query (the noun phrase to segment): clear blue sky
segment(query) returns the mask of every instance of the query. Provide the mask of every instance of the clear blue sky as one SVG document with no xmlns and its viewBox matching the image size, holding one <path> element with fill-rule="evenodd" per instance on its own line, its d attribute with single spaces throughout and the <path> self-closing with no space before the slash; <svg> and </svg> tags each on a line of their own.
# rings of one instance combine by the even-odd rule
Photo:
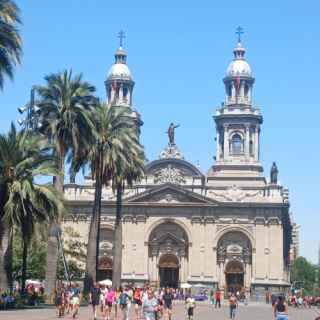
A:
<svg viewBox="0 0 320 320">
<path fill-rule="evenodd" d="M 204 172 L 213 164 L 215 128 L 212 117 L 215 108 L 224 98 L 222 79 L 226 68 L 232 57 L 232 50 L 236 42 L 235 29 L 239 24 L 245 28 L 245 33 L 243 42 L 247 50 L 247 57 L 256 79 L 254 94 L 254 102 L 261 107 L 264 117 L 262 137 L 261 155 L 266 174 L 268 174 L 272 161 L 276 160 L 280 171 L 280 181 L 290 189 L 291 208 L 296 220 L 301 226 L 301 253 L 313 261 L 317 262 L 317 251 L 320 235 L 319 147 L 320 49 L 319 1 L 214 1 L 210 0 L 186 1 L 146 1 L 67 0 L 45 1 L 19 0 L 23 22 L 21 29 L 24 42 L 24 54 L 21 67 L 16 68 L 14 83 L 7 82 L 1 96 L 2 111 L 0 126 L 2 133 L 8 129 L 10 121 L 19 118 L 16 108 L 27 102 L 31 85 L 42 83 L 45 74 L 72 67 L 75 72 L 83 72 L 86 79 L 96 86 L 100 97 L 105 97 L 104 82 L 108 68 L 113 62 L 113 54 L 118 45 L 117 32 L 121 29 L 126 30 L 125 48 L 128 53 L 128 63 L 135 79 L 134 103 L 141 114 L 145 123 L 142 129 L 142 138 L 149 160 L 155 159 L 167 142 L 165 132 L 170 121 L 181 123 L 176 140 L 187 160 L 199 163 Z"/>
</svg>

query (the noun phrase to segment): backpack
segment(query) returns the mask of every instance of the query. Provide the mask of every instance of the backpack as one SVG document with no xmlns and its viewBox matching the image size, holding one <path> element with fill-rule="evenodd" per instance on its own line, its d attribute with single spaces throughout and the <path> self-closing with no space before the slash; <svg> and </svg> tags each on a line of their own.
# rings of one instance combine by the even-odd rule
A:
<svg viewBox="0 0 320 320">
<path fill-rule="evenodd" d="M 120 295 L 119 300 L 120 305 L 126 305 L 127 303 L 127 294 L 122 292 Z"/>
</svg>

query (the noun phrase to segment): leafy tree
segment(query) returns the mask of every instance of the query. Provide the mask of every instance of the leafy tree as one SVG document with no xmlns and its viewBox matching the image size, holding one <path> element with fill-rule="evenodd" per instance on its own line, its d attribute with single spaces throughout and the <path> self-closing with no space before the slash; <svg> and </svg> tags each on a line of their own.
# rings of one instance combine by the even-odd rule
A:
<svg viewBox="0 0 320 320">
<path fill-rule="evenodd" d="M 35 178 L 41 176 L 52 176 L 58 174 L 56 159 L 50 154 L 41 137 L 33 135 L 31 131 L 27 130 L 18 132 L 12 123 L 9 133 L 0 135 L 0 183 L 5 196 L 2 206 L 2 222 L 12 235 L 15 228 L 19 229 L 21 233 L 23 253 L 22 254 L 22 288 L 24 288 L 26 277 L 28 248 L 36 225 L 50 222 L 56 219 L 58 212 L 62 210 L 63 206 L 61 197 L 51 185 L 47 184 L 39 184 L 35 182 Z"/>
<path fill-rule="evenodd" d="M 293 285 L 297 284 L 300 286 L 301 284 L 303 288 L 307 294 L 312 294 L 314 289 L 319 286 L 320 268 L 316 266 L 309 262 L 306 258 L 302 257 L 298 257 L 294 262 L 292 266 L 291 267 L 291 281 Z M 318 272 L 318 283 L 314 283 L 316 282 L 317 275 L 316 272 Z"/>
<path fill-rule="evenodd" d="M 93 96 L 95 88 L 83 80 L 81 74 L 73 76 L 72 71 L 66 70 L 60 73 L 52 74 L 45 77 L 46 85 L 37 87 L 39 98 L 39 110 L 41 130 L 54 145 L 56 154 L 59 162 L 59 169 L 62 174 L 54 178 L 54 185 L 59 192 L 63 192 L 64 176 L 64 166 L 66 158 L 68 154 L 77 155 L 81 153 L 92 129 L 93 125 L 90 118 L 90 109 L 96 100 Z M 49 231 L 48 242 L 46 278 L 46 288 L 47 292 L 51 293 L 55 285 L 58 255 L 58 245 L 55 233 L 56 226 L 52 224 Z"/>
<path fill-rule="evenodd" d="M 47 247 L 46 242 L 43 236 L 34 235 L 30 243 L 29 251 L 27 261 L 27 268 L 26 279 L 36 279 L 43 280 L 45 277 L 45 271 L 46 253 Z M 22 248 L 21 244 L 22 240 L 20 231 L 16 229 L 13 239 L 13 255 L 12 272 L 13 280 L 21 281 L 22 271 Z"/>
<path fill-rule="evenodd" d="M 75 164 L 75 171 L 89 162 L 91 167 L 91 172 L 95 182 L 95 193 L 89 232 L 87 252 L 86 268 L 85 289 L 88 289 L 92 282 L 96 280 L 98 264 L 98 250 L 100 235 L 101 199 L 102 191 L 102 187 L 107 185 L 114 177 L 115 172 L 121 172 L 115 167 L 121 164 L 114 159 L 120 160 L 122 165 L 130 161 L 132 152 L 138 152 L 139 148 L 138 143 L 136 126 L 130 108 L 123 106 L 112 106 L 102 103 L 97 103 L 92 116 L 95 130 L 93 131 L 94 140 L 92 144 L 88 146 L 83 155 L 76 159 Z"/>
<path fill-rule="evenodd" d="M 126 149 L 128 148 L 129 152 L 127 152 L 125 162 L 120 153 L 116 153 L 112 156 L 109 159 L 111 166 L 109 167 L 113 168 L 112 179 L 112 187 L 116 194 L 116 216 L 113 241 L 114 244 L 113 249 L 113 284 L 115 287 L 119 287 L 121 283 L 122 248 L 122 198 L 123 192 L 126 186 L 131 187 L 135 181 L 141 178 L 144 173 L 145 157 L 142 146 L 139 144 L 137 132 L 133 134 L 132 139 Z"/>
<path fill-rule="evenodd" d="M 70 227 L 66 227 L 64 230 L 64 240 L 63 245 L 68 267 L 70 278 L 73 280 L 80 280 L 84 278 L 86 257 L 86 251 L 87 247 L 86 243 L 82 239 L 80 233 L 75 230 L 74 228 Z M 60 256 L 58 267 L 58 278 L 64 279 L 65 273 L 62 256 Z"/>
<path fill-rule="evenodd" d="M 6 76 L 12 79 L 13 77 L 13 70 L 14 66 L 20 63 L 20 59 L 22 52 L 22 43 L 20 35 L 18 30 L 17 25 L 21 23 L 20 16 L 20 11 L 18 7 L 14 1 L 8 0 L 0 0 L 0 65 L 0 89 L 3 89 L 4 83 L 4 77 Z"/>
</svg>

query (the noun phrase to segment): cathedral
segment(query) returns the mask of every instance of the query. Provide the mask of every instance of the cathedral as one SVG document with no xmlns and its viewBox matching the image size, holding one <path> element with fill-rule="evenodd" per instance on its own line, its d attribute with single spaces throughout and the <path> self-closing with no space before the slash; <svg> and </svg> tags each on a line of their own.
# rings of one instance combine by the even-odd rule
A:
<svg viewBox="0 0 320 320">
<path fill-rule="evenodd" d="M 171 123 L 168 130 L 168 145 L 159 154 L 158 158 L 146 164 L 145 177 L 131 188 L 125 190 L 123 204 L 123 239 L 122 282 L 141 285 L 147 282 L 157 286 L 167 286 L 178 287 L 183 283 L 211 288 L 218 288 L 226 293 L 234 291 L 243 290 L 256 299 L 263 299 L 267 291 L 274 292 L 283 292 L 289 287 L 289 255 L 291 240 L 291 226 L 289 216 L 288 190 L 278 183 L 278 169 L 274 162 L 268 178 L 264 176 L 260 158 L 260 137 L 263 120 L 261 110 L 253 105 L 252 93 L 255 80 L 250 66 L 245 57 L 245 49 L 240 38 L 233 51 L 234 57 L 227 68 L 223 80 L 226 101 L 217 108 L 214 118 L 216 133 L 216 154 L 214 164 L 205 172 L 186 160 L 175 142 L 175 124 Z M 70 212 L 64 219 L 64 228 L 73 227 L 81 233 L 83 241 L 87 242 L 94 195 L 94 182 L 88 176 L 82 184 L 70 183 L 65 185 L 65 195 Z M 140 115 L 132 106 L 134 81 L 127 64 L 127 55 L 121 45 L 115 54 L 115 61 L 108 72 L 105 84 L 108 103 L 131 107 L 138 126 L 143 125 Z M 103 195 L 100 240 L 99 269 L 101 278 L 112 277 L 112 241 L 115 216 L 115 196 L 110 188 L 104 188 Z"/>
</svg>

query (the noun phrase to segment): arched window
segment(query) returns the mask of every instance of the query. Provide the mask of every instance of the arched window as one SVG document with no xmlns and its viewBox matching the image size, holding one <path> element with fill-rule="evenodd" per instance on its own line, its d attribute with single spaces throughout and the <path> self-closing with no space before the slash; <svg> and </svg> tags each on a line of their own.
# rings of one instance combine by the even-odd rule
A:
<svg viewBox="0 0 320 320">
<path fill-rule="evenodd" d="M 227 85 L 227 94 L 229 98 L 232 96 L 232 84 L 228 84 L 230 85 Z"/>
<path fill-rule="evenodd" d="M 249 91 L 249 86 L 246 82 L 244 89 L 244 94 L 247 99 Z"/>
<path fill-rule="evenodd" d="M 243 153 L 243 141 L 240 135 L 239 134 L 235 134 L 232 136 L 231 143 L 231 153 L 234 154 L 239 154 Z"/>
</svg>

